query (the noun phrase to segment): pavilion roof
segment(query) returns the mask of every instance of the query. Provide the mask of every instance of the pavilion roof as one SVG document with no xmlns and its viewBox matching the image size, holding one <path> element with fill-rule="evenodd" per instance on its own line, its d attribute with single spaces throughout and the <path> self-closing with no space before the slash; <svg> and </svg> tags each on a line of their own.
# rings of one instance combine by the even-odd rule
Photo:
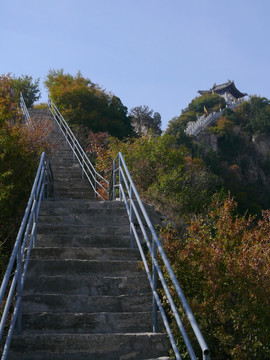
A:
<svg viewBox="0 0 270 360">
<path fill-rule="evenodd" d="M 247 95 L 247 93 L 243 93 L 238 90 L 235 85 L 234 82 L 229 80 L 227 83 L 222 84 L 218 85 L 214 84 L 212 88 L 209 90 L 199 90 L 198 93 L 202 95 L 213 93 L 213 92 L 222 95 L 226 92 L 230 93 L 230 94 L 236 98 L 236 99 L 241 98 Z"/>
</svg>

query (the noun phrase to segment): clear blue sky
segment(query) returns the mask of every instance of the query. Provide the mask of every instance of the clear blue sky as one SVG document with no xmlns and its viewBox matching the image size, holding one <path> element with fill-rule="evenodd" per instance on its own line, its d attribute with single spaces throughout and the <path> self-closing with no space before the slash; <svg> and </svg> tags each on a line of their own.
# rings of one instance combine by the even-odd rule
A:
<svg viewBox="0 0 270 360">
<path fill-rule="evenodd" d="M 270 0 L 76 0 L 0 0 L 0 73 L 5 74 L 9 72 L 16 76 L 29 75 L 41 79 L 42 89 L 42 101 L 47 101 L 47 93 L 42 84 L 49 69 L 62 69 L 74 75 L 80 70 L 82 74 L 120 98 L 125 106 L 129 108 L 140 105 L 146 105 L 161 114 L 164 130 L 171 118 L 178 115 L 197 94 L 197 89 L 209 89 L 213 84 L 233 80 L 240 91 L 270 98 Z"/>
</svg>

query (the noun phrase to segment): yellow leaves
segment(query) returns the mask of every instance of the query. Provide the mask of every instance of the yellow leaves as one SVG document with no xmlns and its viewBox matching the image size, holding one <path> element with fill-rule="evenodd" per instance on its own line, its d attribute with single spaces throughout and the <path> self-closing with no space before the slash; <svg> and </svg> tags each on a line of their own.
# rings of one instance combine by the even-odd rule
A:
<svg viewBox="0 0 270 360">
<path fill-rule="evenodd" d="M 217 122 L 216 125 L 210 128 L 212 133 L 219 135 L 221 135 L 229 133 L 232 131 L 234 124 L 233 122 L 229 120 L 222 116 L 221 116 Z"/>
</svg>

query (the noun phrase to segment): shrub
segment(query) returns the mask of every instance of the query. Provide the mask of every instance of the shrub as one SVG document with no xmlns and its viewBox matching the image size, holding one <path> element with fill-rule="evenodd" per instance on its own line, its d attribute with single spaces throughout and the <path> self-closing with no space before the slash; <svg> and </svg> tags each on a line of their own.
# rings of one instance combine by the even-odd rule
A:
<svg viewBox="0 0 270 360">
<path fill-rule="evenodd" d="M 211 209 L 206 216 L 201 216 L 190 222 L 186 238 L 181 241 L 175 230 L 163 230 L 162 235 L 166 252 L 202 331 L 205 337 L 214 359 L 237 359 L 241 360 L 256 359 L 262 360 L 270 358 L 270 332 L 269 328 L 270 316 L 270 270 L 270 210 L 265 211 L 261 220 L 254 226 L 254 218 L 249 218 L 234 216 L 236 204 L 232 198 L 228 197 L 223 203 L 216 199 L 213 203 Z"/>
</svg>

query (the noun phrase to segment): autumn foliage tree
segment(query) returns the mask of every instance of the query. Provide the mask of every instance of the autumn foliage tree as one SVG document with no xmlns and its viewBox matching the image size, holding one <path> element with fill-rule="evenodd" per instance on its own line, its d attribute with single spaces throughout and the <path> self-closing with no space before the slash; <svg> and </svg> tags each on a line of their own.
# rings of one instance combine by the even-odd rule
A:
<svg viewBox="0 0 270 360">
<path fill-rule="evenodd" d="M 35 80 L 30 76 L 26 75 L 22 75 L 22 76 L 12 78 L 12 89 L 14 93 L 14 99 L 18 104 L 20 97 L 20 93 L 22 93 L 25 103 L 27 108 L 31 108 L 35 102 L 39 99 L 41 95 L 39 87 L 39 81 L 40 79 Z"/>
<path fill-rule="evenodd" d="M 107 132 L 113 136 L 120 138 L 126 137 L 132 133 L 131 123 L 127 113 L 127 109 L 118 97 L 106 92 L 97 84 L 93 83 L 90 79 L 83 77 L 79 71 L 75 77 L 69 74 L 65 74 L 63 70 L 49 70 L 45 84 L 49 91 L 50 96 L 61 112 L 64 117 L 74 129 L 81 127 L 85 127 L 94 132 Z"/>
<path fill-rule="evenodd" d="M 252 217 L 247 218 L 235 216 L 236 202 L 229 196 L 225 201 L 214 200 L 209 212 L 191 221 L 185 238 L 181 240 L 175 230 L 167 229 L 163 230 L 162 234 L 165 250 L 202 331 L 211 350 L 213 359 L 227 360 L 231 359 L 242 360 L 256 359 L 263 360 L 270 358 L 270 333 L 269 329 L 270 315 L 270 222 L 270 210 L 264 211 L 262 219 L 255 225 Z M 179 302 L 174 294 L 177 303 Z"/>
<path fill-rule="evenodd" d="M 2 75 L 0 78 L 0 244 L 1 260 L 5 259 L 8 255 L 11 249 L 30 193 L 38 162 L 42 151 L 51 149 L 46 138 L 50 129 L 50 124 L 43 122 L 39 124 L 30 122 L 27 124 L 23 123 L 18 103 L 14 102 L 14 98 L 11 90 L 13 85 L 13 79 L 8 75 Z M 0 262 L 0 267 L 4 266 L 5 262 Z"/>
</svg>

